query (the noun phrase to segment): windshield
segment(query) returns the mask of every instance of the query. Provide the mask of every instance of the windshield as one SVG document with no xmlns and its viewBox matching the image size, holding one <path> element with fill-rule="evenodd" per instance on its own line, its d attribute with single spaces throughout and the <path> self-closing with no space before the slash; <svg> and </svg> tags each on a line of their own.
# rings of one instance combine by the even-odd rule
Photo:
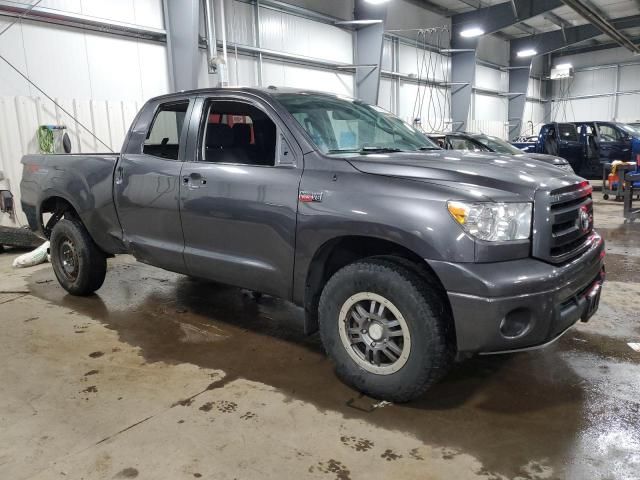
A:
<svg viewBox="0 0 640 480">
<path fill-rule="evenodd" d="M 298 93 L 279 93 L 274 95 L 277 99 L 294 117 L 300 125 L 304 128 L 320 151 L 326 154 L 336 154 L 349 152 L 406 151 L 440 149 L 423 134 L 384 109 L 355 100 L 320 94 Z"/>
<path fill-rule="evenodd" d="M 633 135 L 637 135 L 640 134 L 640 128 L 634 125 L 624 124 L 620 124 L 620 127 L 629 133 Z"/>
<path fill-rule="evenodd" d="M 484 136 L 480 136 L 474 137 L 476 140 L 486 146 L 493 151 L 501 154 L 516 155 L 523 154 L 523 152 L 514 146 L 498 137 L 482 135 Z"/>
</svg>

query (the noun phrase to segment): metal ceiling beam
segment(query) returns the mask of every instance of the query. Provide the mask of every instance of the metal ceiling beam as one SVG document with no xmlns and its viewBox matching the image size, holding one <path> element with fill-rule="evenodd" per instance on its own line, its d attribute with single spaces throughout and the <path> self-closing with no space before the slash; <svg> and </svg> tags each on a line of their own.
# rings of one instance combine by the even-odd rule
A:
<svg viewBox="0 0 640 480">
<path fill-rule="evenodd" d="M 407 0 L 408 2 L 420 7 L 425 8 L 425 9 L 443 16 L 449 17 L 454 16 L 455 12 L 440 5 L 435 3 L 428 0 Z"/>
<path fill-rule="evenodd" d="M 554 55 L 554 58 L 571 54 L 576 54 L 597 51 L 605 50 L 615 48 L 620 48 L 620 45 L 616 42 L 611 41 L 605 43 L 595 42 L 589 45 L 578 45 L 564 49 L 556 55 Z M 629 38 L 633 43 L 640 44 L 640 36 Z"/>
<path fill-rule="evenodd" d="M 544 33 L 537 35 L 515 39 L 511 41 L 511 55 L 512 59 L 517 58 L 517 52 L 526 49 L 532 49 L 536 51 L 538 55 L 548 54 L 571 45 L 602 35 L 601 29 L 591 24 L 586 24 L 578 26 Z M 611 20 L 611 24 L 614 28 L 619 30 L 636 27 L 640 24 L 640 15 L 632 16 Z"/>
<path fill-rule="evenodd" d="M 162 42 L 166 42 L 166 30 L 147 27 L 70 12 L 63 12 L 51 8 L 36 6 L 28 12 L 27 20 L 53 24 L 96 31 L 109 34 Z M 14 1 L 0 0 L 0 16 L 18 17 L 29 10 L 30 5 Z"/>
<path fill-rule="evenodd" d="M 573 26 L 570 22 L 564 19 L 558 15 L 552 12 L 548 12 L 542 15 L 547 20 L 556 25 L 562 28 L 568 28 Z M 636 1 L 640 2 L 640 0 Z"/>
<path fill-rule="evenodd" d="M 452 30 L 459 31 L 468 26 L 477 26 L 482 28 L 486 34 L 494 33 L 502 29 L 524 21 L 530 18 L 544 13 L 563 5 L 562 0 L 513 0 L 511 1 L 502 3 L 486 7 L 473 11 L 457 14 L 452 17 Z"/>
<path fill-rule="evenodd" d="M 588 21 L 594 25 L 600 30 L 622 46 L 634 53 L 640 53 L 640 47 L 639 47 L 633 43 L 608 20 L 597 9 L 581 0 L 562 0 L 566 5 L 570 7 Z"/>
</svg>

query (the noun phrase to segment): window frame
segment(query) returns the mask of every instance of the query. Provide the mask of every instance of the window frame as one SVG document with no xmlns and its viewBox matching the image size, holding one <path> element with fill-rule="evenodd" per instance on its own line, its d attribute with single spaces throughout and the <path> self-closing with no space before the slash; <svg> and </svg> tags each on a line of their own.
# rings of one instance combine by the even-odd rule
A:
<svg viewBox="0 0 640 480">
<path fill-rule="evenodd" d="M 214 96 L 201 96 L 201 101 L 197 133 L 195 147 L 195 162 L 211 165 L 241 166 L 248 167 L 270 168 L 297 167 L 296 155 L 294 153 L 292 163 L 282 163 L 279 155 L 282 150 L 283 142 L 285 142 L 290 152 L 292 151 L 292 145 L 286 138 L 283 129 L 278 121 L 264 108 L 259 103 L 245 97 L 225 96 Z M 276 137 L 274 153 L 274 161 L 273 165 L 261 165 L 237 162 L 215 162 L 207 161 L 204 157 L 204 143 L 206 126 L 208 122 L 209 113 L 209 106 L 213 103 L 239 103 L 247 105 L 261 111 L 274 124 Z"/>
<path fill-rule="evenodd" d="M 168 161 L 181 162 L 183 161 L 182 156 L 186 147 L 186 136 L 188 133 L 191 116 L 191 112 L 193 107 L 193 103 L 192 99 L 186 98 L 176 99 L 161 103 L 158 103 L 153 110 L 151 121 L 140 146 L 140 153 L 155 158 Z M 145 152 L 144 148 L 147 140 L 152 131 L 158 116 L 168 105 L 178 105 L 181 104 L 186 104 L 185 118 L 178 136 L 178 149 L 177 158 L 174 159 L 155 155 Z"/>
</svg>

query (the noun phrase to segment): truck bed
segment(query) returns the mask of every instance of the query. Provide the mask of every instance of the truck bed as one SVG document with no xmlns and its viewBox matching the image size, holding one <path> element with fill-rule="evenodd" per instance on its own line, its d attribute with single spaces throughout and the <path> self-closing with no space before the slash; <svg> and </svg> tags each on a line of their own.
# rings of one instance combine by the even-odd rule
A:
<svg viewBox="0 0 640 480">
<path fill-rule="evenodd" d="M 31 228 L 44 236 L 43 213 L 40 206 L 47 200 L 59 198 L 69 203 L 80 217 L 97 244 L 107 253 L 117 253 L 121 251 L 122 232 L 116 213 L 113 196 L 113 181 L 115 166 L 119 157 L 118 153 L 97 153 L 93 154 L 35 154 L 23 156 L 23 172 L 21 187 L 22 196 L 21 203 Z"/>
</svg>

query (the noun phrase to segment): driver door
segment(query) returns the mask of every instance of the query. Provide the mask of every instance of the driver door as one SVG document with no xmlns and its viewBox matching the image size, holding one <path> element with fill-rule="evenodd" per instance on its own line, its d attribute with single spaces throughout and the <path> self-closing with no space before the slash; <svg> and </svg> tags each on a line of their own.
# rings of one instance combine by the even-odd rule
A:
<svg viewBox="0 0 640 480">
<path fill-rule="evenodd" d="M 200 117 L 199 125 L 193 125 L 190 137 L 196 144 L 188 149 L 194 153 L 183 165 L 180 188 L 180 206 L 185 245 L 184 256 L 188 272 L 192 275 L 290 299 L 294 262 L 299 185 L 302 173 L 302 156 L 293 146 L 295 141 L 277 115 L 264 105 L 252 99 L 221 96 L 199 98 L 194 119 Z"/>
</svg>

